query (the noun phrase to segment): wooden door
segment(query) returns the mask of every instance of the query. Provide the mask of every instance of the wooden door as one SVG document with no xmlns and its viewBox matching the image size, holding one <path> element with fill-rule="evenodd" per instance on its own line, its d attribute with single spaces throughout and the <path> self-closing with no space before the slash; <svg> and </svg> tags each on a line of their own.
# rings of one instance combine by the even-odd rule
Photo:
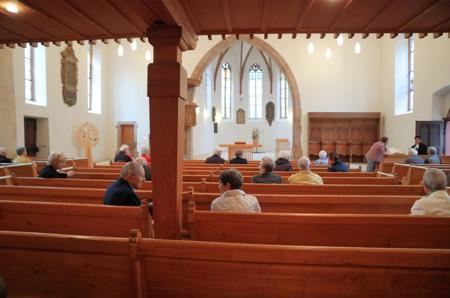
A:
<svg viewBox="0 0 450 298">
<path fill-rule="evenodd" d="M 443 150 L 444 129 L 444 125 L 443 121 L 416 121 L 416 135 L 420 135 L 423 142 L 424 143 L 429 146 L 433 146 L 437 148 L 440 154 L 442 154 Z"/>
<path fill-rule="evenodd" d="M 120 127 L 120 139 L 119 146 L 123 144 L 127 144 L 130 148 L 130 152 L 134 157 L 136 148 L 135 132 L 135 128 L 134 124 L 121 124 Z"/>
<path fill-rule="evenodd" d="M 27 150 L 29 156 L 35 157 L 39 149 L 38 148 L 36 144 L 37 134 L 37 119 L 33 118 L 24 118 L 24 144 Z"/>
</svg>

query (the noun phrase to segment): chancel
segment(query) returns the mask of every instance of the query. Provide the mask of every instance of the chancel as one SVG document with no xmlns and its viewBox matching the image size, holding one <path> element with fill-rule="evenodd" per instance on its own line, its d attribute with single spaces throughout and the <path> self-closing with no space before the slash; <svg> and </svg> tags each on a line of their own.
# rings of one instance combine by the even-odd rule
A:
<svg viewBox="0 0 450 298">
<path fill-rule="evenodd" d="M 450 0 L 423 0 L 267 0 L 245 1 L 217 0 L 40 0 L 0 0 L 0 296 L 11 297 L 377 297 L 447 297 L 450 290 L 450 200 L 445 182 L 450 180 L 450 137 L 448 127 L 450 100 Z M 103 198 L 113 193 L 113 203 Z"/>
</svg>

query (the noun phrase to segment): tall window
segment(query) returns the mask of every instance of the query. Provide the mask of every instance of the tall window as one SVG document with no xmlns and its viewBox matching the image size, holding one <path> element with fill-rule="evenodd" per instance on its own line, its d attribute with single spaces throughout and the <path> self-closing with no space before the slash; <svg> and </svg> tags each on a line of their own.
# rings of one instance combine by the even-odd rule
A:
<svg viewBox="0 0 450 298">
<path fill-rule="evenodd" d="M 258 64 L 253 64 L 250 69 L 249 76 L 249 100 L 250 114 L 249 119 L 262 119 L 262 92 L 263 94 L 262 85 L 262 67 Z"/>
<path fill-rule="evenodd" d="M 36 101 L 35 92 L 34 85 L 35 87 L 34 79 L 35 67 L 34 48 L 29 45 L 25 48 L 24 56 L 25 72 L 24 78 L 25 80 L 25 100 L 30 102 L 34 102 Z"/>
<path fill-rule="evenodd" d="M 231 67 L 228 62 L 226 62 L 222 64 L 221 76 L 222 76 L 222 118 L 225 119 L 231 119 L 231 98 L 232 88 L 231 71 Z"/>
<path fill-rule="evenodd" d="M 408 112 L 413 110 L 413 105 L 414 85 L 414 39 L 412 35 L 408 40 L 408 105 L 407 110 Z"/>
<path fill-rule="evenodd" d="M 92 94 L 93 66 L 93 45 L 89 43 L 87 50 L 87 89 L 88 107 L 88 111 L 92 111 L 93 109 Z"/>
<path fill-rule="evenodd" d="M 288 117 L 288 106 L 289 90 L 288 83 L 283 73 L 280 73 L 280 100 L 280 119 L 287 119 Z"/>
</svg>

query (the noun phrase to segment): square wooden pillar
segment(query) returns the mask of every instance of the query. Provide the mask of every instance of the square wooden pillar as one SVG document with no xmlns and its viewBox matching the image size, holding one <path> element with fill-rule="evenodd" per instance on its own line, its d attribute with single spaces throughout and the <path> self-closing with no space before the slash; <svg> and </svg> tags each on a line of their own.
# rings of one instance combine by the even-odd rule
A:
<svg viewBox="0 0 450 298">
<path fill-rule="evenodd" d="M 148 94 L 150 102 L 150 121 L 152 164 L 152 171 L 155 232 L 156 238 L 173 239 L 180 239 L 181 227 L 182 185 L 182 174 L 185 133 L 184 129 L 185 115 L 185 104 L 187 96 L 187 74 L 181 63 L 182 50 L 186 50 L 181 27 L 172 26 L 151 27 L 148 32 L 149 42 L 153 45 L 154 57 L 154 62 L 148 66 Z"/>
</svg>

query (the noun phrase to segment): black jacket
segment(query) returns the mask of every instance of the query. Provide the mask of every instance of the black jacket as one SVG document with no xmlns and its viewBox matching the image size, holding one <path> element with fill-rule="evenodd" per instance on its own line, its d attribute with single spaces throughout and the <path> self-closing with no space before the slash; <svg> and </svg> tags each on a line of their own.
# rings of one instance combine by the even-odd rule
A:
<svg viewBox="0 0 450 298">
<path fill-rule="evenodd" d="M 124 178 L 120 178 L 108 187 L 104 196 L 104 204 L 107 205 L 130 206 L 140 206 L 140 201 L 135 192 L 128 182 Z"/>
<path fill-rule="evenodd" d="M 278 158 L 275 163 L 274 171 L 292 171 L 292 167 L 290 161 L 284 158 Z"/>
<path fill-rule="evenodd" d="M 225 163 L 225 160 L 219 156 L 215 154 L 210 157 L 206 159 L 205 163 L 212 164 L 221 164 Z"/>
<path fill-rule="evenodd" d="M 253 177 L 252 179 L 252 183 L 282 183 L 282 177 L 274 174 L 270 172 L 268 173 L 263 173 Z"/>
<path fill-rule="evenodd" d="M 6 157 L 7 156 L 0 155 L 0 163 L 12 163 L 12 160 Z"/>
<path fill-rule="evenodd" d="M 328 172 L 348 172 L 348 168 L 346 164 L 340 161 L 339 161 L 337 162 L 336 162 L 331 166 L 328 168 Z"/>
<path fill-rule="evenodd" d="M 39 173 L 39 177 L 44 178 L 66 178 L 68 177 L 66 173 L 58 172 L 56 169 L 49 165 L 46 165 L 44 168 L 43 167 Z"/>
<path fill-rule="evenodd" d="M 245 164 L 249 163 L 247 161 L 247 159 L 239 157 L 236 157 L 230 160 L 230 164 Z"/>
<path fill-rule="evenodd" d="M 124 152 L 126 151 L 119 151 L 116 155 L 114 159 L 114 162 L 130 162 L 133 160 Z"/>
<path fill-rule="evenodd" d="M 418 154 L 419 155 L 426 155 L 428 154 L 427 151 L 428 146 L 427 145 L 423 143 L 419 143 L 418 150 L 417 148 Z M 416 148 L 416 144 L 415 144 L 410 147 L 411 148 L 417 149 Z"/>
</svg>

